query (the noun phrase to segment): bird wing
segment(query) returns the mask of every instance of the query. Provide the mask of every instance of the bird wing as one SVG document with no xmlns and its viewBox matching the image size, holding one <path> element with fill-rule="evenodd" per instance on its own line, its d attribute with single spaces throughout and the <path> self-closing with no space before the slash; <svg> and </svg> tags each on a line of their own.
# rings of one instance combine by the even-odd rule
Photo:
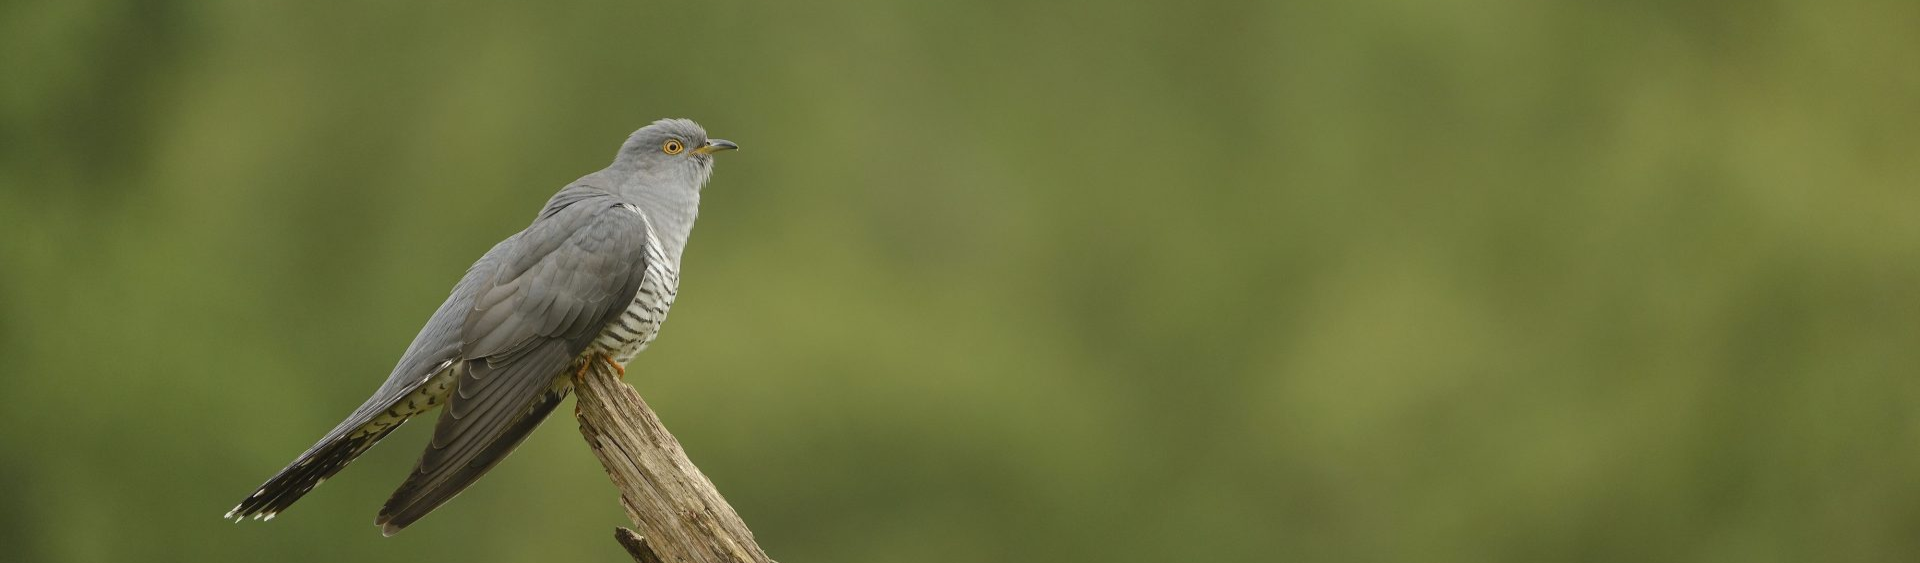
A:
<svg viewBox="0 0 1920 563">
<path fill-rule="evenodd" d="M 416 468 L 382 510 L 377 522 L 391 535 L 453 497 L 509 453 L 556 404 L 565 391 L 553 389 L 553 381 L 631 301 L 646 270 L 647 222 L 638 209 L 609 196 L 581 197 L 547 213 L 519 235 L 517 243 L 504 251 L 488 280 L 475 290 L 460 333 L 463 366 L 427 449 Z"/>
</svg>

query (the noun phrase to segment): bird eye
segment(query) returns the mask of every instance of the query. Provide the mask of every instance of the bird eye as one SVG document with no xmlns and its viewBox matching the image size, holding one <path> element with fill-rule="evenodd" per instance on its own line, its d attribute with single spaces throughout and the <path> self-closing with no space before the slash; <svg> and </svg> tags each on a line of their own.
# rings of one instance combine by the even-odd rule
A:
<svg viewBox="0 0 1920 563">
<path fill-rule="evenodd" d="M 673 139 L 669 139 L 663 143 L 662 150 L 665 154 L 672 155 L 676 155 L 684 151 L 684 146 L 680 141 Z"/>
</svg>

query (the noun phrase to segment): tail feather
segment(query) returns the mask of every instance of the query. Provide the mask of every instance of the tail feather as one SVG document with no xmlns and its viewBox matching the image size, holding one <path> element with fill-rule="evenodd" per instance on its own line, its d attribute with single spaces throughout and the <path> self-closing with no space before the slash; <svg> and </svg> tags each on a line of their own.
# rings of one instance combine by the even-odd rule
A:
<svg viewBox="0 0 1920 563">
<path fill-rule="evenodd" d="M 355 459 L 397 428 L 398 423 L 372 433 L 339 438 L 329 436 L 271 478 L 226 514 L 225 518 L 240 520 L 249 518 L 270 520 L 326 480 L 337 473 Z"/>
</svg>

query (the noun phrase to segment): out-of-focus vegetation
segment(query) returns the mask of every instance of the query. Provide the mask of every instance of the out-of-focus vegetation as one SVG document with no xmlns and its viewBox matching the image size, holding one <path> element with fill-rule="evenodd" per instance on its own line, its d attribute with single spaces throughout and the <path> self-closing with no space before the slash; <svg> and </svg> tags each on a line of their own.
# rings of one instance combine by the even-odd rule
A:
<svg viewBox="0 0 1920 563">
<path fill-rule="evenodd" d="M 609 485 L 563 415 L 468 493 L 395 539 L 381 538 L 371 518 L 418 454 L 427 425 L 411 425 L 273 523 L 233 525 L 217 517 L 370 393 L 469 261 L 525 223 L 553 189 L 604 164 L 627 132 L 661 116 L 689 116 L 746 148 L 724 156 L 708 192 L 671 324 L 629 374 L 778 559 L 791 562 L 1159 561 L 1915 561 L 1920 551 L 1920 137 L 1920 2 L 1872 1 L 1538 3 L 1497 0 L 1314 2 L 322 2 L 28 0 L 0 6 L 0 559 L 11 561 L 624 561 L 608 530 L 624 521 Z"/>
</svg>

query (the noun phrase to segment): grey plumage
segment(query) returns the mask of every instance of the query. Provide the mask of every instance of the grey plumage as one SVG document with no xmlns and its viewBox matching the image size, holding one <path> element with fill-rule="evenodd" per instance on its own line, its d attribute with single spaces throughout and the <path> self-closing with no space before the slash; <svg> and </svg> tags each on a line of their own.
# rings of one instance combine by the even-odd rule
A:
<svg viewBox="0 0 1920 563">
<path fill-rule="evenodd" d="M 382 508 L 376 522 L 390 536 L 453 497 L 510 453 L 570 391 L 570 374 L 585 362 L 602 358 L 624 364 L 655 336 L 677 291 L 679 260 L 698 209 L 699 193 L 711 173 L 712 153 L 736 147 L 728 141 L 708 139 L 703 129 L 689 120 L 659 120 L 629 136 L 609 168 L 587 175 L 554 194 L 530 226 L 494 246 L 470 268 L 405 352 L 384 384 L 343 422 L 227 514 L 231 518 L 272 518 L 413 416 L 444 404 L 430 443 L 412 473 Z"/>
</svg>

